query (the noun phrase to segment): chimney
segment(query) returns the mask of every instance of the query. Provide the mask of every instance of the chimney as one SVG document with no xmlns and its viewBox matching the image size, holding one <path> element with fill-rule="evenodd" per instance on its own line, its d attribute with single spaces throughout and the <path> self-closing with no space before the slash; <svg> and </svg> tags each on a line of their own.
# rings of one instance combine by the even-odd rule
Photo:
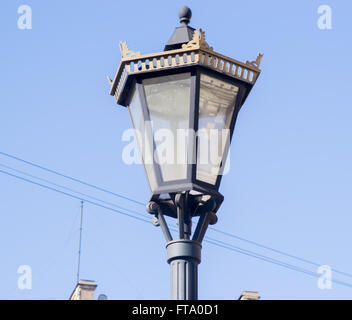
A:
<svg viewBox="0 0 352 320">
<path fill-rule="evenodd" d="M 257 292 L 247 291 L 243 291 L 241 295 L 238 300 L 259 300 L 260 298 L 260 297 Z"/>
<path fill-rule="evenodd" d="M 80 280 L 77 284 L 75 288 L 70 297 L 70 300 L 94 300 L 94 292 L 97 286 L 94 281 L 86 280 Z"/>
</svg>

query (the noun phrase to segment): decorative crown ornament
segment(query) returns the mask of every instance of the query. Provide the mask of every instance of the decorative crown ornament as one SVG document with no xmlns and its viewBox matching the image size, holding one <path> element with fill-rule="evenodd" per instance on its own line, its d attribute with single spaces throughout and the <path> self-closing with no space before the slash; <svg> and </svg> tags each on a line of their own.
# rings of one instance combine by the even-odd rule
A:
<svg viewBox="0 0 352 320">
<path fill-rule="evenodd" d="M 122 58 L 136 58 L 140 56 L 141 56 L 140 52 L 136 52 L 129 50 L 129 49 L 126 42 L 124 42 L 120 41 L 120 49 Z"/>
<path fill-rule="evenodd" d="M 108 76 L 108 80 L 110 87 L 110 94 L 116 98 L 117 103 L 124 105 L 125 101 L 123 93 L 126 82 L 133 75 L 140 73 L 170 69 L 177 67 L 193 66 L 198 64 L 243 81 L 248 83 L 254 85 L 260 74 L 261 70 L 259 69 L 263 56 L 260 52 L 255 61 L 248 60 L 244 63 L 228 57 L 216 52 L 205 40 L 205 33 L 202 29 L 194 30 L 193 35 L 191 40 L 183 44 L 178 48 L 150 54 L 142 54 L 129 49 L 126 42 L 120 41 L 121 62 L 113 81 Z M 182 23 L 188 24 L 191 14 L 187 12 L 181 16 Z"/>
<path fill-rule="evenodd" d="M 210 47 L 206 41 L 205 40 L 205 32 L 201 30 L 203 29 L 199 29 L 194 31 L 193 38 L 191 41 L 186 44 L 184 44 L 182 45 L 182 49 L 195 48 L 202 49 L 210 51 L 213 51 L 213 47 Z"/>
</svg>

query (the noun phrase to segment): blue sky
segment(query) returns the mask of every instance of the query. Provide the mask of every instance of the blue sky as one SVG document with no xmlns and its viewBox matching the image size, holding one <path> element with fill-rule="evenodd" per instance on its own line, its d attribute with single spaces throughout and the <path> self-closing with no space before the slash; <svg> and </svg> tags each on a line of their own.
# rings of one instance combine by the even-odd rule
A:
<svg viewBox="0 0 352 320">
<path fill-rule="evenodd" d="M 155 1 L 141 2 L 115 1 L 26 1 L 7 0 L 0 3 L 0 19 L 0 151 L 22 158 L 145 203 L 149 197 L 149 191 L 142 166 L 123 164 L 121 155 L 126 142 L 121 141 L 122 132 L 131 126 L 127 110 L 117 105 L 109 93 L 106 76 L 114 77 L 120 59 L 119 40 L 127 41 L 130 49 L 147 53 L 161 51 L 178 23 L 177 12 L 182 5 L 188 5 L 193 11 L 191 26 L 204 29 L 208 43 L 217 51 L 241 61 L 254 60 L 259 52 L 264 52 L 261 76 L 239 115 L 231 148 L 231 171 L 223 178 L 220 190 L 225 198 L 216 228 L 296 256 L 352 274 L 352 259 L 350 254 L 352 215 L 351 193 L 352 189 L 351 66 L 352 44 L 350 40 L 352 4 L 347 1 L 258 1 Z M 1 299 L 67 299 L 75 286 L 79 228 L 79 201 L 0 173 L 0 265 Z M 161 231 L 149 224 L 86 203 L 85 208 L 81 268 L 81 278 L 94 280 L 98 283 L 97 294 L 104 293 L 111 299 L 169 299 L 169 268 L 166 262 L 165 243 Z M 202 263 L 199 267 L 199 299 L 236 299 L 243 290 L 258 291 L 262 299 L 350 299 L 352 295 L 352 278 L 333 272 L 332 279 L 351 284 L 347 287 L 333 282 L 331 290 L 320 290 L 315 277 L 204 242 Z M 38 169 L 0 154 L 0 169 L 15 173 L 1 165 L 5 165 L 144 214 L 144 207 Z M 209 230 L 207 235 L 235 246 L 292 264 L 316 274 L 317 267 Z M 19 265 L 31 265 L 33 275 L 32 290 L 20 290 L 17 285 Z M 32 7 L 32 30 L 17 29 L 18 8 L 22 3 Z M 318 7 L 323 4 L 332 7 L 332 30 L 321 30 L 317 27 Z"/>
</svg>

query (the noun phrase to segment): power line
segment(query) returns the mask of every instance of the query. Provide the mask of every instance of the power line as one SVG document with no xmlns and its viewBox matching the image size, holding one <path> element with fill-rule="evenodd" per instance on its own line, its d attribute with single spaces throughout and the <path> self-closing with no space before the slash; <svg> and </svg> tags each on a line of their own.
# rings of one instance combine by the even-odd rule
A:
<svg viewBox="0 0 352 320">
<path fill-rule="evenodd" d="M 206 237 L 205 241 L 211 244 L 236 252 L 249 256 L 271 263 L 296 271 L 312 276 L 317 277 L 316 274 L 308 270 L 298 267 L 294 265 L 283 262 L 282 261 L 265 256 L 252 251 L 240 248 L 219 240 Z M 2 170 L 0 172 L 7 175 L 24 181 L 33 184 L 62 194 L 72 198 L 83 200 L 76 196 L 59 190 L 36 182 L 16 175 L 10 173 Z M 147 220 L 127 214 L 118 210 L 113 209 L 94 202 L 89 200 L 85 200 L 86 202 L 103 208 L 109 210 L 116 212 L 147 223 L 151 224 L 151 222 Z M 337 280 L 332 280 L 332 282 L 346 286 L 352 287 L 352 284 L 351 284 Z"/>
<path fill-rule="evenodd" d="M 0 166 L 9 169 L 13 171 L 35 179 L 39 181 L 45 182 L 57 187 L 77 194 L 106 204 L 126 211 L 146 218 L 147 214 L 142 214 L 135 211 L 118 205 L 114 203 L 103 200 L 100 199 L 89 195 L 85 193 L 83 193 L 71 188 L 63 186 L 64 185 L 57 184 L 49 180 L 38 177 L 34 175 L 29 174 L 25 172 L 0 163 Z"/>
<path fill-rule="evenodd" d="M 0 173 L 2 173 L 27 182 L 36 185 L 62 194 L 75 199 L 80 200 L 93 205 L 96 206 L 104 208 L 111 211 L 130 217 L 134 219 L 152 224 L 152 222 L 148 220 L 134 216 L 131 214 L 126 213 L 119 210 L 114 209 L 95 202 L 84 198 L 73 195 L 68 193 L 49 186 L 41 184 L 31 180 L 18 176 L 2 170 L 0 170 Z"/>
<path fill-rule="evenodd" d="M 239 253 L 252 257 L 271 263 L 277 265 L 284 267 L 288 269 L 309 275 L 316 278 L 320 276 L 311 271 L 306 269 L 300 268 L 294 265 L 282 262 L 279 260 L 274 259 L 266 256 L 257 254 L 250 251 L 239 248 L 235 248 L 231 245 L 227 244 L 226 245 L 219 243 L 218 244 L 218 240 L 213 241 L 205 238 L 205 240 L 204 241 L 217 246 L 220 247 Z M 334 283 L 338 284 L 352 288 L 352 284 L 338 280 L 330 280 Z"/>
<path fill-rule="evenodd" d="M 55 174 L 68 179 L 82 184 L 118 197 L 135 203 L 140 205 L 145 206 L 145 204 L 141 202 L 131 198 L 122 195 L 100 187 L 90 183 L 85 182 L 76 178 L 65 175 L 57 171 L 47 168 L 26 160 L 20 158 L 0 151 L 0 155 L 1 154 L 5 156 L 16 160 Z M 222 234 L 248 243 L 265 249 L 297 260 L 302 262 L 316 266 L 320 266 L 321 264 L 290 254 L 285 252 L 259 243 L 218 229 L 211 226 L 209 229 Z M 52 184 L 65 189 L 101 202 L 133 213 L 141 216 L 145 217 L 145 215 L 129 209 L 121 207 L 117 205 L 110 202 L 104 201 L 94 197 L 88 195 L 63 186 L 58 185 L 47 180 L 43 179 L 33 176 L 12 168 L 8 167 L 13 170 L 21 173 L 35 178 L 42 181 Z M 351 274 L 332 268 L 331 270 L 342 275 L 352 278 L 352 274 Z M 3 165 L 2 166 L 6 167 L 8 166 Z"/>
<path fill-rule="evenodd" d="M 204 241 L 205 242 L 209 243 L 222 248 L 254 258 L 276 265 L 286 268 L 290 270 L 306 274 L 315 278 L 321 277 L 321 276 L 309 270 L 302 268 L 296 266 L 292 264 L 260 254 L 253 251 L 247 250 L 233 245 L 216 239 L 205 236 Z M 352 284 L 338 280 L 330 280 L 333 282 L 345 286 L 352 288 Z M 172 231 L 177 232 L 177 230 L 171 228 Z"/>
<path fill-rule="evenodd" d="M 322 265 L 317 263 L 291 254 L 266 246 L 254 241 L 243 238 L 238 236 L 218 229 L 213 227 L 209 228 L 209 229 L 221 234 L 240 240 L 251 244 L 271 251 L 292 258 L 315 266 L 318 267 Z M 335 272 L 345 276 L 352 277 L 352 275 L 348 273 L 337 270 L 338 269 L 331 268 L 331 270 Z"/>
<path fill-rule="evenodd" d="M 5 156 L 16 160 L 25 163 L 43 170 L 54 174 L 76 182 L 85 185 L 103 192 L 105 192 L 123 199 L 128 200 L 137 204 L 142 205 L 144 206 L 145 204 L 141 202 L 135 200 L 124 196 L 113 192 L 103 188 L 97 186 L 78 179 L 60 173 L 54 170 L 41 166 L 29 161 L 20 158 L 0 151 L 0 155 L 1 154 Z"/>
</svg>

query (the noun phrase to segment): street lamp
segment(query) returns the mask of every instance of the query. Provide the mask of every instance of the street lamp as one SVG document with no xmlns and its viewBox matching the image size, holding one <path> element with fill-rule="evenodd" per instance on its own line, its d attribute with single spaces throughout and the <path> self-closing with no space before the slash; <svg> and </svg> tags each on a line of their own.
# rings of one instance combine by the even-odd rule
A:
<svg viewBox="0 0 352 320">
<path fill-rule="evenodd" d="M 201 244 L 209 224 L 215 224 L 218 220 L 216 214 L 223 200 L 223 196 L 218 191 L 223 173 L 236 120 L 239 111 L 260 74 L 259 66 L 263 55 L 259 54 L 255 61 L 243 63 L 225 56 L 214 51 L 205 40 L 205 34 L 201 29 L 196 30 L 188 26 L 192 13 L 188 7 L 182 7 L 179 12 L 180 24 L 175 30 L 162 52 L 144 55 L 129 50 L 125 41 L 120 43 L 122 57 L 114 80 L 108 78 L 111 88 L 110 93 L 120 105 L 127 107 L 129 112 L 151 192 L 151 199 L 147 206 L 147 211 L 154 215 L 153 223 L 161 227 L 167 242 L 167 258 L 171 268 L 171 299 L 186 300 L 197 299 L 197 271 L 201 258 Z M 164 215 L 177 219 L 178 225 L 178 238 L 174 241 Z M 199 220 L 192 237 L 192 218 L 198 216 Z"/>
</svg>

